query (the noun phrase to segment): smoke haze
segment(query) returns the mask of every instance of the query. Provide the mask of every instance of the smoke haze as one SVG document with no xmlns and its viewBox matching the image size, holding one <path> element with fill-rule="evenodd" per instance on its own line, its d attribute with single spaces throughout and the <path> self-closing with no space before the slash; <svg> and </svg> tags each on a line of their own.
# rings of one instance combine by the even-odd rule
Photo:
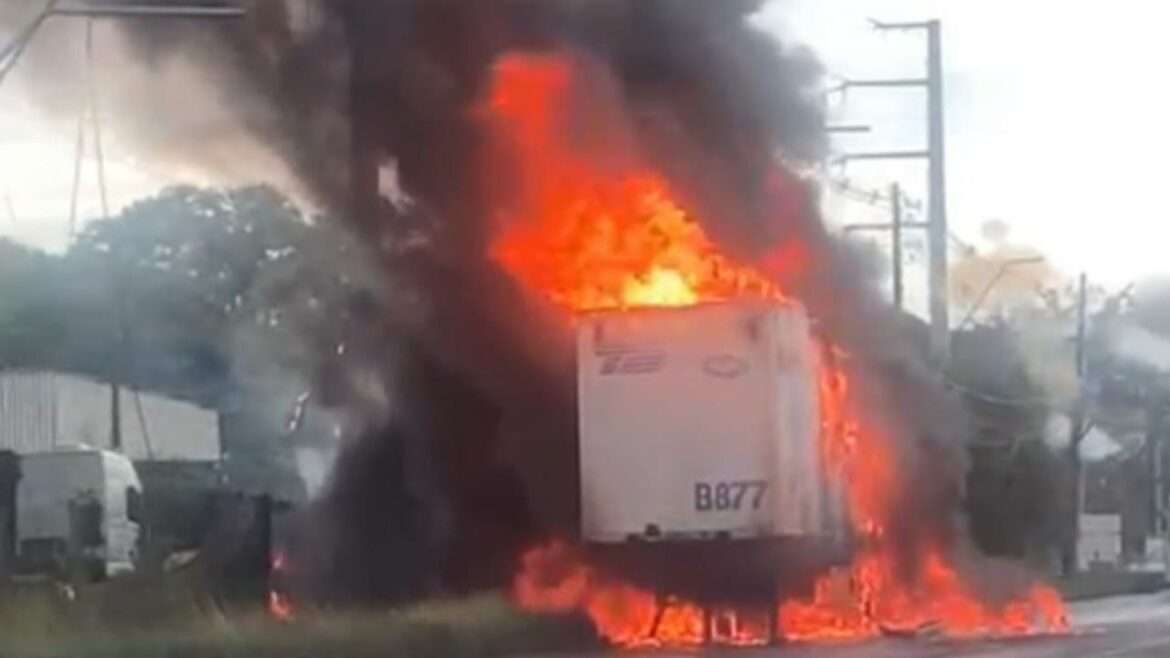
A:
<svg viewBox="0 0 1170 658">
<path fill-rule="evenodd" d="M 505 171 L 483 169 L 487 137 L 473 110 L 501 53 L 579 52 L 595 83 L 589 113 L 610 113 L 604 137 L 619 123 L 638 156 L 665 174 L 684 202 L 731 255 L 759 263 L 808 308 L 819 329 L 842 348 L 866 416 L 881 426 L 907 476 L 896 494 L 901 515 L 890 523 L 909 556 L 927 541 L 958 541 L 965 424 L 962 411 L 923 364 L 921 346 L 908 341 L 899 317 L 879 299 L 850 248 L 827 235 L 808 183 L 792 172 L 816 164 L 827 148 L 818 92 L 822 70 L 810 52 L 778 43 L 747 21 L 762 3 L 754 0 L 510 0 L 506 1 L 404 0 L 395 2 L 251 2 L 249 19 L 230 23 L 131 21 L 119 24 L 117 57 L 148 64 L 117 68 L 112 81 L 161 81 L 155 94 L 131 93 L 108 110 L 120 134 L 162 159 L 198 163 L 209 170 L 263 162 L 240 153 L 275 153 L 301 189 L 363 237 L 394 295 L 354 299 L 354 312 L 373 319 L 360 348 L 312 373 L 314 396 L 364 417 L 363 431 L 344 445 L 294 547 L 310 592 L 322 600 L 371 602 L 503 582 L 522 546 L 545 534 L 572 533 L 577 507 L 574 382 L 570 330 L 563 317 L 519 287 L 487 257 Z M 386 404 L 371 412 L 347 384 L 357 371 Z M 376 194 L 390 166 L 411 204 L 393 204 Z M 29 52 L 32 67 L 53 67 L 51 56 Z M 40 96 L 55 108 L 51 85 Z"/>
</svg>

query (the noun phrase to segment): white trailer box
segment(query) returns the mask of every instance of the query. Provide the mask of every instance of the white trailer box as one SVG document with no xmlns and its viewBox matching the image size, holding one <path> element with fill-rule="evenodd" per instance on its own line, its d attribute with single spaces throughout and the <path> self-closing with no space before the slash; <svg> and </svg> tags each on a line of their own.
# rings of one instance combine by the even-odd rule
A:
<svg viewBox="0 0 1170 658">
<path fill-rule="evenodd" d="M 578 374 L 583 537 L 587 542 L 612 543 L 632 540 L 729 538 L 742 539 L 836 537 L 842 518 L 839 500 L 821 465 L 816 351 L 805 312 L 799 306 L 759 302 L 736 302 L 689 307 L 597 312 L 583 317 L 578 327 Z"/>
</svg>

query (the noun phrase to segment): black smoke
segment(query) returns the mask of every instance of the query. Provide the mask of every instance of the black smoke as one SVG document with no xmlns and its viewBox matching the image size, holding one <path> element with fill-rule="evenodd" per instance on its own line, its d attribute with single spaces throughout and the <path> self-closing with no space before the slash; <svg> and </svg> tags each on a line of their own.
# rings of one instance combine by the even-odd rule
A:
<svg viewBox="0 0 1170 658">
<path fill-rule="evenodd" d="M 484 130 L 471 111 L 501 53 L 574 52 L 596 64 L 619 93 L 622 112 L 642 157 L 664 172 L 725 248 L 746 259 L 777 258 L 800 267 L 775 267 L 784 287 L 807 304 L 820 332 L 833 337 L 907 471 L 896 530 L 910 554 L 919 543 L 953 535 L 963 465 L 958 441 L 965 429 L 963 415 L 921 363 L 921 356 L 863 276 L 850 249 L 830 239 L 817 214 L 814 190 L 791 171 L 818 162 L 827 147 L 817 89 L 823 72 L 813 56 L 751 26 L 761 0 L 414 0 L 319 2 L 256 0 L 243 21 L 211 23 L 154 21 L 126 23 L 121 31 L 132 52 L 153 64 L 182 59 L 202 72 L 229 109 L 237 109 L 237 137 L 277 150 L 316 203 L 329 207 L 365 239 L 390 288 L 411 291 L 412 309 L 378 297 L 354 301 L 370 316 L 369 331 L 329 372 L 317 373 L 319 393 L 344 406 L 347 367 L 374 364 L 390 410 L 344 446 L 323 498 L 306 514 L 296 549 L 308 589 L 323 600 L 374 602 L 502 583 L 520 546 L 546 533 L 572 534 L 578 504 L 571 335 L 563 319 L 520 289 L 486 257 L 492 199 L 501 180 L 483 169 Z M 183 135 L 143 132 L 150 143 L 166 142 L 171 156 L 182 153 Z M 393 202 L 379 178 L 390 170 L 408 201 Z M 132 134 L 142 114 L 131 112 L 121 127 Z M 192 139 L 188 155 L 198 159 L 201 145 Z"/>
</svg>

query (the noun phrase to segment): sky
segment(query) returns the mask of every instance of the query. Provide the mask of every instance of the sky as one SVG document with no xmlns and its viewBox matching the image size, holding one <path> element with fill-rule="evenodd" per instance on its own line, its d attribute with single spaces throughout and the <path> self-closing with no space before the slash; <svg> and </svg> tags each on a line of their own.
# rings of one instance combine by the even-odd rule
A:
<svg viewBox="0 0 1170 658">
<path fill-rule="evenodd" d="M 1170 89 L 1165 82 L 1170 43 L 1163 33 L 1170 20 L 1170 3 L 1157 0 L 1116 0 L 1110 3 L 1040 0 L 774 0 L 756 20 L 787 44 L 804 43 L 818 54 L 832 78 L 920 77 L 925 68 L 925 40 L 919 33 L 877 33 L 868 25 L 867 16 L 888 21 L 942 19 L 943 33 L 949 218 L 956 238 L 979 245 L 985 224 L 993 219 L 1008 225 L 1007 242 L 1036 248 L 1064 273 L 1087 271 L 1093 279 L 1114 288 L 1147 275 L 1170 275 L 1170 228 L 1160 189 L 1165 153 L 1170 144 Z M 47 114 L 27 92 L 29 71 L 19 68 L 0 89 L 0 233 L 45 248 L 58 249 L 67 243 L 69 202 L 77 119 L 70 112 Z M 922 148 L 925 143 L 925 96 L 919 90 L 856 90 L 829 98 L 833 123 L 863 123 L 873 127 L 870 135 L 835 137 L 836 152 Z M 167 183 L 208 181 L 207 172 L 154 160 L 114 136 L 105 136 L 112 210 Z M 883 189 L 896 179 L 911 197 L 925 201 L 925 167 L 918 163 L 856 163 L 829 173 L 861 189 Z M 885 209 L 835 197 L 826 208 L 838 223 L 885 217 Z M 100 214 L 92 157 L 86 157 L 80 203 L 83 217 Z M 85 89 L 85 64 L 77 48 L 59 53 L 64 62 L 75 61 L 73 88 Z M 79 44 L 82 25 L 64 21 L 50 28 Z M 98 48 L 109 47 L 116 36 L 107 24 L 97 31 Z M 136 93 L 153 93 L 145 83 Z M 133 86 L 116 91 L 135 94 Z"/>
<path fill-rule="evenodd" d="M 889 22 L 939 18 L 943 23 L 948 211 L 951 227 L 962 239 L 979 244 L 984 223 L 995 219 L 1009 225 L 1008 242 L 1036 247 L 1063 273 L 1088 272 L 1091 278 L 1113 288 L 1149 274 L 1170 274 L 1166 248 L 1170 235 L 1170 217 L 1161 194 L 1164 151 L 1170 146 L 1170 87 L 1165 84 L 1170 47 L 1164 28 L 1170 21 L 1170 3 L 1153 0 L 1117 0 L 1108 3 L 1049 0 L 799 0 L 771 3 L 759 23 L 785 37 L 807 43 L 819 55 L 831 75 L 854 79 L 920 76 L 925 69 L 925 38 L 919 33 L 875 32 L 866 21 L 870 17 Z M 925 145 L 925 98 L 919 91 L 853 89 L 845 99 L 831 98 L 835 123 L 864 123 L 873 127 L 872 135 L 837 138 L 835 148 L 842 152 L 900 148 L 917 149 Z M 882 187 L 894 176 L 915 195 L 924 198 L 925 168 L 883 164 L 852 164 L 844 174 L 860 187 Z"/>
</svg>

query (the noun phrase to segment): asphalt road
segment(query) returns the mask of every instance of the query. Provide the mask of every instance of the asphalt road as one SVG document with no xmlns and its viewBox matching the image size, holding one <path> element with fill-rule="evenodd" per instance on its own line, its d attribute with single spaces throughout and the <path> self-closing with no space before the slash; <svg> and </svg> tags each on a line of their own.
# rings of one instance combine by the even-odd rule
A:
<svg viewBox="0 0 1170 658">
<path fill-rule="evenodd" d="M 744 649 L 713 648 L 704 650 L 643 652 L 655 658 L 696 658 L 701 657 L 744 658 L 926 658 L 956 657 L 965 658 L 1053 658 L 1064 657 L 1123 658 L 1170 657 L 1170 592 L 1151 595 L 1120 597 L 1070 605 L 1070 616 L 1074 628 L 1066 635 L 989 641 L 967 641 L 886 639 L 842 646 L 808 646 L 794 645 L 776 648 Z M 547 655 L 539 658 L 602 658 L 613 653 Z M 634 656 L 642 652 L 622 652 L 623 656 Z"/>
</svg>

